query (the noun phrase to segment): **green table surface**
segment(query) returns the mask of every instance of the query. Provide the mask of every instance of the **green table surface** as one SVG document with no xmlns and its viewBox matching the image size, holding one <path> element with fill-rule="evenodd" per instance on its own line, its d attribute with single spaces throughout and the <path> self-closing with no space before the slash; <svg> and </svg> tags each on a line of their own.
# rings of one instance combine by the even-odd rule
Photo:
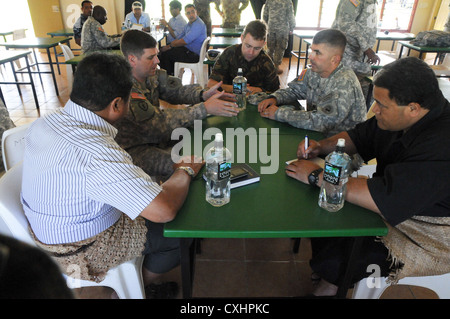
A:
<svg viewBox="0 0 450 319">
<path fill-rule="evenodd" d="M 49 35 L 53 37 L 58 36 L 65 36 L 65 37 L 69 36 L 73 36 L 74 34 L 73 29 L 71 28 L 63 28 L 65 29 L 55 30 L 57 31 L 48 32 L 47 35 Z"/>
<path fill-rule="evenodd" d="M 226 146 L 228 146 L 226 128 L 238 128 L 239 124 L 243 124 L 246 145 L 239 144 L 235 136 L 234 145 L 240 145 L 237 155 L 234 148 L 230 150 L 236 158 L 245 154 L 243 160 L 259 172 L 261 167 L 270 167 L 275 162 L 277 169 L 275 174 L 262 174 L 260 182 L 237 188 L 231 190 L 231 202 L 221 207 L 212 207 L 205 199 L 205 183 L 200 174 L 191 184 L 188 196 L 182 208 L 175 219 L 164 226 L 164 237 L 210 238 L 270 238 L 356 236 L 382 236 L 387 234 L 387 229 L 379 215 L 357 206 L 346 202 L 343 209 L 336 213 L 331 213 L 318 206 L 319 188 L 304 184 L 287 176 L 284 170 L 285 162 L 295 158 L 298 144 L 307 133 L 310 139 L 322 139 L 321 133 L 294 128 L 288 130 L 283 123 L 261 118 L 254 105 L 250 105 L 236 119 L 230 118 L 210 117 L 202 121 L 203 129 L 217 127 L 223 132 Z M 250 132 L 245 133 L 245 129 L 251 128 L 255 123 L 254 129 L 280 127 L 279 131 L 267 130 L 268 150 L 263 150 L 262 145 L 267 145 L 261 137 Z M 256 149 L 269 157 L 266 161 L 262 156 L 256 156 L 257 163 L 248 155 L 252 146 L 254 155 Z M 202 148 L 212 142 L 212 138 L 202 142 Z M 191 131 L 191 138 L 196 141 L 195 132 Z"/>
<path fill-rule="evenodd" d="M 56 46 L 60 43 L 67 42 L 72 38 L 68 37 L 36 37 L 34 38 L 25 38 L 6 43 L 0 43 L 2 45 L 9 49 L 10 48 L 18 49 L 23 48 L 38 48 L 43 49 L 50 48 Z"/>
<path fill-rule="evenodd" d="M 239 44 L 241 43 L 241 39 L 240 38 L 228 37 L 212 37 L 210 41 L 209 46 L 213 48 L 225 48 L 232 45 Z"/>
<path fill-rule="evenodd" d="M 85 56 L 84 54 L 80 54 L 73 57 L 73 58 L 66 61 L 65 62 L 66 64 L 77 65 Z M 100 50 L 102 51 L 97 51 L 99 52 L 115 54 L 119 54 L 122 55 L 122 52 L 119 50 Z"/>
<path fill-rule="evenodd" d="M 237 30 L 234 28 L 217 28 L 217 27 L 212 29 L 212 35 L 217 36 L 225 36 L 238 37 L 242 34 L 243 30 Z"/>
<path fill-rule="evenodd" d="M 405 47 L 421 52 L 450 52 L 450 47 L 433 47 L 417 46 L 407 41 L 399 41 L 399 45 L 400 44 Z"/>
</svg>

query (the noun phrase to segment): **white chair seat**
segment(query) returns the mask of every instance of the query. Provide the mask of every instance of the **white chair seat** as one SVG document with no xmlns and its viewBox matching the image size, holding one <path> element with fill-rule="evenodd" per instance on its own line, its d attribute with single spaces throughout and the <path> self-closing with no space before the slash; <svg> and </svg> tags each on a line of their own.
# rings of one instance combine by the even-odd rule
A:
<svg viewBox="0 0 450 319">
<path fill-rule="evenodd" d="M 442 275 L 436 276 L 410 277 L 406 277 L 398 281 L 398 284 L 424 287 L 433 290 L 437 294 L 440 299 L 450 299 L 450 273 Z M 353 299 L 379 299 L 382 294 L 389 286 L 386 282 L 386 278 L 370 278 L 371 277 L 360 280 L 355 286 L 353 293 Z M 375 279 L 378 282 L 374 282 Z"/>
<path fill-rule="evenodd" d="M 208 78 L 207 74 L 205 77 L 205 66 L 203 62 L 205 59 L 206 53 L 210 39 L 208 36 L 204 41 L 201 48 L 199 62 L 193 63 L 175 62 L 174 67 L 174 76 L 179 77 L 181 69 L 188 68 L 192 70 L 195 75 L 197 79 L 197 83 L 201 85 L 204 88 L 206 85 L 206 79 Z"/>
<path fill-rule="evenodd" d="M 22 178 L 22 163 L 19 163 L 7 171 L 0 179 L 0 217 L 7 229 L 0 229 L 0 231 L 6 235 L 10 236 L 34 246 L 36 246 L 28 229 L 28 222 L 24 213 L 20 198 Z M 98 283 L 91 281 L 76 279 L 76 270 L 73 277 L 67 277 L 67 284 L 69 288 L 76 288 L 96 286 L 106 286 L 115 290 L 119 298 L 130 299 L 145 299 L 145 294 L 142 276 L 142 265 L 143 257 L 139 257 L 126 262 L 108 271 L 106 277 L 102 282 Z"/>
</svg>

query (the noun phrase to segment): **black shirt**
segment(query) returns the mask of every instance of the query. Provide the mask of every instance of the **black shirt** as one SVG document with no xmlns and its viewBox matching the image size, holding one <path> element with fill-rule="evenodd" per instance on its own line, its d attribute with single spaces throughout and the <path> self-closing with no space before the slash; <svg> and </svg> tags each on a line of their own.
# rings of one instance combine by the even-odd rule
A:
<svg viewBox="0 0 450 319">
<path fill-rule="evenodd" d="M 383 130 L 378 127 L 376 118 L 374 117 L 358 125 L 348 133 L 362 158 L 366 161 L 376 158 L 377 162 L 376 172 L 368 182 L 368 186 L 372 197 L 386 220 L 393 226 L 398 224 L 415 215 L 441 217 L 450 217 L 450 106 L 448 101 L 442 98 L 439 103 L 405 133 L 388 131 Z"/>
</svg>

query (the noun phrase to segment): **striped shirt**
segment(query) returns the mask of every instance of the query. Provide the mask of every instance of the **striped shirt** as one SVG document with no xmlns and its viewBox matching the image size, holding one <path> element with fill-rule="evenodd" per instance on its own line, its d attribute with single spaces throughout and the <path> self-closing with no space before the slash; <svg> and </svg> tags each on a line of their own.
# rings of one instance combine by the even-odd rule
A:
<svg viewBox="0 0 450 319">
<path fill-rule="evenodd" d="M 98 234 L 114 224 L 123 212 L 133 219 L 139 216 L 142 211 L 161 192 L 161 187 L 139 168 L 133 164 L 130 156 L 113 140 L 118 131 L 110 124 L 94 113 L 76 104 L 69 100 L 64 108 L 35 121 L 27 132 L 23 169 L 22 192 L 22 201 L 27 218 L 37 238 L 45 244 L 60 244 L 80 241 Z"/>
</svg>

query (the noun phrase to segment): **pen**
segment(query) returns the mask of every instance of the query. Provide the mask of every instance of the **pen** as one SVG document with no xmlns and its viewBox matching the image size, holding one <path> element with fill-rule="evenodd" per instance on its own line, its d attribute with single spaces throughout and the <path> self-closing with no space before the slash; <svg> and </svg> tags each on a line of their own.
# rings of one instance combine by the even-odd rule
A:
<svg viewBox="0 0 450 319">
<path fill-rule="evenodd" d="M 306 150 L 308 149 L 309 145 L 309 139 L 307 135 L 305 135 L 305 142 L 304 146 L 305 154 L 305 158 L 307 158 Z"/>
</svg>

